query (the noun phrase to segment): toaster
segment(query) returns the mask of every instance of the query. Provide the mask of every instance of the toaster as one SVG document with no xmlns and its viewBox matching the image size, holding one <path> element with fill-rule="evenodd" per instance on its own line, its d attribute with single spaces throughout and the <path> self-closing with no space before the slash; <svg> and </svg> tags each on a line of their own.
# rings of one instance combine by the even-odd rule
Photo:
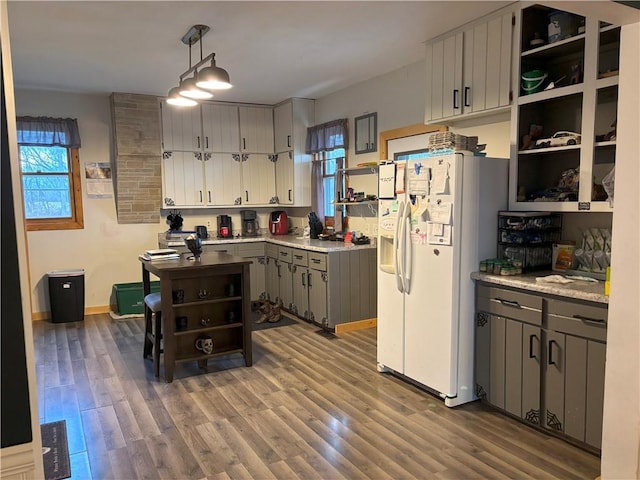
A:
<svg viewBox="0 0 640 480">
<path fill-rule="evenodd" d="M 282 211 L 273 211 L 270 216 L 269 221 L 269 230 L 270 234 L 275 235 L 286 235 L 288 232 L 288 218 L 286 212 Z"/>
</svg>

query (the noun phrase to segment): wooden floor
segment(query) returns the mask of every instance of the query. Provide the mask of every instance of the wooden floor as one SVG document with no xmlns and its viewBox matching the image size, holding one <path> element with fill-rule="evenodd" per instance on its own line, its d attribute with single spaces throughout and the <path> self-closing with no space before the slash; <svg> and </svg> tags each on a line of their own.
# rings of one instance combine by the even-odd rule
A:
<svg viewBox="0 0 640 480">
<path fill-rule="evenodd" d="M 440 400 L 392 376 L 376 372 L 376 329 L 351 332 L 332 340 L 316 333 L 317 328 L 305 323 L 253 332 L 254 366 L 247 369 L 239 357 L 209 363 L 209 373 L 201 373 L 195 364 L 179 364 L 173 384 L 154 379 L 151 361 L 142 359 L 143 324 L 141 320 L 113 320 L 107 315 L 93 315 L 78 323 L 52 324 L 45 321 L 34 322 L 40 418 L 42 423 L 66 418 L 74 479 L 299 479 L 466 479 L 479 478 L 594 479 L 599 473 L 599 458 L 487 409 L 477 402 L 453 409 L 446 408 Z"/>
</svg>

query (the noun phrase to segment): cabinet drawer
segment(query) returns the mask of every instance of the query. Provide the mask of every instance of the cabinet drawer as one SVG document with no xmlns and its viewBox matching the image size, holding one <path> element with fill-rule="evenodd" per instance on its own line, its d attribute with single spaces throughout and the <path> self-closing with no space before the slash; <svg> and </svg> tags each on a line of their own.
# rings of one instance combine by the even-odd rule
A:
<svg viewBox="0 0 640 480">
<path fill-rule="evenodd" d="M 226 244 L 208 245 L 204 244 L 203 247 L 203 253 L 212 252 L 216 252 L 227 253 L 231 255 L 236 255 L 237 252 L 235 244 Z"/>
<path fill-rule="evenodd" d="M 514 319 L 537 325 L 542 325 L 542 297 L 521 292 L 488 286 L 482 285 L 478 285 L 477 292 L 477 310 L 487 312 L 496 315 Z"/>
<path fill-rule="evenodd" d="M 265 252 L 267 256 L 274 258 L 278 258 L 278 246 L 270 243 L 265 244 Z"/>
<path fill-rule="evenodd" d="M 278 259 L 282 261 L 287 263 L 291 263 L 292 261 L 292 249 L 288 247 L 278 247 Z"/>
<path fill-rule="evenodd" d="M 314 252 L 308 252 L 308 264 L 310 268 L 321 271 L 327 271 L 327 256 L 328 255 Z"/>
<path fill-rule="evenodd" d="M 303 250 L 295 249 L 293 250 L 292 251 L 292 258 L 293 264 L 300 266 L 305 266 L 305 268 L 308 264 L 308 252 Z"/>
<path fill-rule="evenodd" d="M 265 255 L 265 248 L 264 244 L 260 242 L 255 242 L 257 243 L 239 244 L 237 246 L 237 255 L 243 257 L 259 257 Z"/>
<path fill-rule="evenodd" d="M 606 321 L 608 312 L 606 308 L 573 302 L 551 299 L 548 302 L 547 329 L 552 330 L 599 341 L 606 342 Z"/>
</svg>

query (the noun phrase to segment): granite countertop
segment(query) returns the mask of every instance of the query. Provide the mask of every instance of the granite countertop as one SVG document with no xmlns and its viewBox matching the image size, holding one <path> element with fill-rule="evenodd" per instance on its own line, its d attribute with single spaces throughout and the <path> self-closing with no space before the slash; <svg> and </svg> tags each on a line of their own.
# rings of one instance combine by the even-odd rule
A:
<svg viewBox="0 0 640 480">
<path fill-rule="evenodd" d="M 375 242 L 365 245 L 356 245 L 351 243 L 347 243 L 334 241 L 327 241 L 305 238 L 301 238 L 294 235 L 286 235 L 278 236 L 264 235 L 257 237 L 239 237 L 220 239 L 222 238 L 210 238 L 202 241 L 203 245 L 212 245 L 242 243 L 269 242 L 273 244 L 325 253 L 350 250 L 359 250 L 376 248 Z M 167 247 L 183 246 L 184 242 L 180 240 L 171 240 L 166 242 Z"/>
<path fill-rule="evenodd" d="M 608 304 L 608 296 L 604 296 L 604 281 L 598 281 L 598 283 L 576 280 L 572 283 L 564 284 L 541 282 L 537 282 L 535 278 L 556 274 L 559 272 L 545 271 L 539 271 L 539 272 L 510 276 L 488 274 L 484 272 L 473 272 L 470 277 L 474 280 L 481 281 L 487 283 L 505 286 L 542 293 L 605 304 Z"/>
</svg>

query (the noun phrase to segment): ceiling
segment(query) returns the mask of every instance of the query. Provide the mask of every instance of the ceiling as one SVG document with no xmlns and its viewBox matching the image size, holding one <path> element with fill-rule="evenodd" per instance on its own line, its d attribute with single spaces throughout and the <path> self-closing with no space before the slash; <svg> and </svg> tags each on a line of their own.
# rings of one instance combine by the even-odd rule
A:
<svg viewBox="0 0 640 480">
<path fill-rule="evenodd" d="M 283 2 L 261 1 L 149 1 L 135 2 L 95 1 L 45 2 L 9 0 L 8 14 L 15 87 L 20 88 L 100 94 L 122 92 L 163 96 L 178 83 L 178 77 L 189 67 L 189 47 L 180 40 L 193 24 L 205 24 L 212 28 L 202 39 L 203 57 L 215 51 L 217 64 L 229 72 L 234 88 L 217 93 L 213 100 L 273 104 L 290 97 L 320 98 L 333 92 L 421 60 L 424 54 L 423 42 L 511 3 L 507 1 L 354 1 L 287 1 Z M 200 60 L 199 44 L 192 48 L 193 64 Z"/>
</svg>

